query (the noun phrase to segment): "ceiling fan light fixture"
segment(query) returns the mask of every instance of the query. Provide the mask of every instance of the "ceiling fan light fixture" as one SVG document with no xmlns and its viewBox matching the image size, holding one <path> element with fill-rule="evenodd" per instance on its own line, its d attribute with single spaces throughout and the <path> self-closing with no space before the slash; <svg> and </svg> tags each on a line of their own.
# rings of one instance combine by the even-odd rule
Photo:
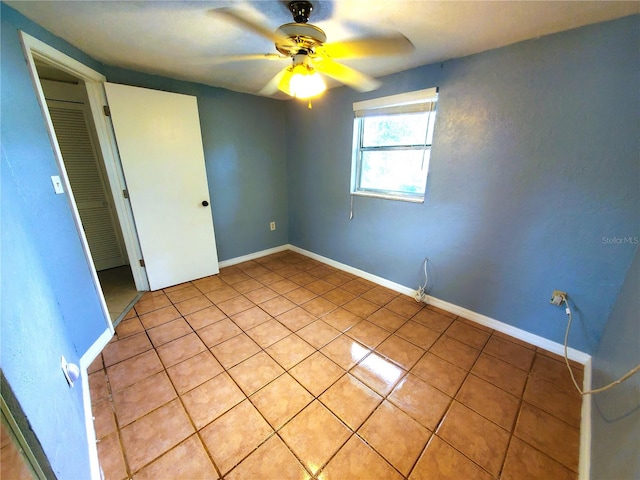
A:
<svg viewBox="0 0 640 480">
<path fill-rule="evenodd" d="M 287 68 L 278 85 L 278 89 L 295 98 L 303 99 L 307 99 L 318 96 L 326 90 L 326 85 L 320 74 L 309 64 L 307 60 L 293 65 Z"/>
</svg>

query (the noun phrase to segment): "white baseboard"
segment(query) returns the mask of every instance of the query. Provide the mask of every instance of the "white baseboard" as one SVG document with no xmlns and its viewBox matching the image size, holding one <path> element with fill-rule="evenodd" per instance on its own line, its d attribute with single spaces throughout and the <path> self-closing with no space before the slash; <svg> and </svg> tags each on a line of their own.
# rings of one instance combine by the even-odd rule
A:
<svg viewBox="0 0 640 480">
<path fill-rule="evenodd" d="M 82 383 L 86 436 L 87 434 L 88 445 L 89 461 L 91 473 L 91 480 L 101 480 L 102 476 L 99 461 L 96 440 L 96 435 L 94 426 L 87 369 L 91 364 L 109 342 L 115 333 L 110 323 L 108 328 L 105 330 L 89 349 L 80 359 L 80 367 Z"/>
<path fill-rule="evenodd" d="M 592 404 L 592 395 L 583 395 L 582 400 L 580 434 L 579 467 L 579 480 L 589 480 L 590 476 L 591 454 L 591 432 Z M 592 360 L 590 357 L 584 365 L 583 382 L 583 391 L 589 391 L 592 387 Z"/>
<path fill-rule="evenodd" d="M 287 250 L 291 247 L 288 243 L 280 246 L 256 252 L 242 256 L 233 258 L 219 262 L 219 268 L 223 268 L 241 263 L 272 254 Z"/>
<path fill-rule="evenodd" d="M 427 303 L 482 325 L 488 327 L 556 354 L 564 355 L 564 345 L 534 334 L 467 309 L 447 302 L 432 296 L 428 296 Z M 354 274 L 395 291 L 413 297 L 417 291 L 413 289 L 347 265 L 305 250 L 295 246 L 288 246 L 291 250 L 347 272 Z M 568 348 L 568 358 L 584 365 L 590 360 L 591 356 L 579 350 Z"/>
</svg>

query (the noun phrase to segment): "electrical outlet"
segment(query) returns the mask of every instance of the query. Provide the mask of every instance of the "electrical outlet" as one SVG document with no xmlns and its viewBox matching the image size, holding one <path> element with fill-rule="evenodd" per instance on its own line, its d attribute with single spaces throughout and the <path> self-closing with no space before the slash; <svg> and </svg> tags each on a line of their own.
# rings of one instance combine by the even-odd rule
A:
<svg viewBox="0 0 640 480">
<path fill-rule="evenodd" d="M 564 300 L 567 296 L 567 293 L 559 290 L 554 290 L 552 294 L 550 299 L 550 303 L 557 306 L 561 306 L 563 304 Z"/>
<path fill-rule="evenodd" d="M 270 229 L 271 231 L 275 231 L 276 229 L 276 223 L 277 222 L 274 221 L 270 222 Z"/>
</svg>

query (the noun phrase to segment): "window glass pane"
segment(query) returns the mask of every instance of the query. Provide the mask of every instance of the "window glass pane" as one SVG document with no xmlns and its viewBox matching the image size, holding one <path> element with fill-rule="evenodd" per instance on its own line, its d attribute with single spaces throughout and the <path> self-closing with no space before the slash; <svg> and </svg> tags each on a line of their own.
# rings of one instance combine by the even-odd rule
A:
<svg viewBox="0 0 640 480">
<path fill-rule="evenodd" d="M 431 143 L 432 130 L 435 119 L 435 112 L 431 112 L 432 118 L 429 126 L 429 112 L 421 112 L 417 113 L 371 116 L 362 118 L 363 128 L 362 147 L 368 147 L 413 145 L 424 145 L 428 125 L 430 130 L 428 133 L 427 144 Z"/>
<path fill-rule="evenodd" d="M 424 195 L 430 154 L 430 149 L 425 150 L 373 151 L 362 152 L 361 163 L 360 189 L 367 190 L 383 190 L 402 193 Z"/>
</svg>

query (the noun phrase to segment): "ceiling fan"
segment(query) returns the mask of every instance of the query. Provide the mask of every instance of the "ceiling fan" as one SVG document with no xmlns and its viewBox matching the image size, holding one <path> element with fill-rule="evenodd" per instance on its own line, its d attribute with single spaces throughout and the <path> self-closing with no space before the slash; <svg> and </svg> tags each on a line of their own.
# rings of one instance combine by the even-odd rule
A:
<svg viewBox="0 0 640 480">
<path fill-rule="evenodd" d="M 236 24 L 273 41 L 278 54 L 248 55 L 245 59 L 272 59 L 291 58 L 292 64 L 279 72 L 259 93 L 269 96 L 281 91 L 293 97 L 307 99 L 314 97 L 322 93 L 327 88 L 319 72 L 359 91 L 371 91 L 381 86 L 379 81 L 363 73 L 336 61 L 338 59 L 405 54 L 414 51 L 414 46 L 404 35 L 398 34 L 365 38 L 337 43 L 326 43 L 327 37 L 324 31 L 308 21 L 314 5 L 309 1 L 289 1 L 288 7 L 293 16 L 294 23 L 287 23 L 274 30 L 256 21 L 243 11 L 235 8 L 220 8 L 209 11 L 215 15 L 221 15 Z"/>
</svg>

